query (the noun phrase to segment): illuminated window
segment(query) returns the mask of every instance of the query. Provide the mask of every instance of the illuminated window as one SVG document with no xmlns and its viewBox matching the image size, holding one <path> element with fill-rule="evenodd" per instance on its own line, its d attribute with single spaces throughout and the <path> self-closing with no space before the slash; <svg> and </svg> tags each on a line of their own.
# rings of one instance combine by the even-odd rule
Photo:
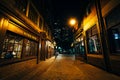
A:
<svg viewBox="0 0 120 80">
<path fill-rule="evenodd" d="M 7 33 L 4 40 L 3 45 L 2 53 L 0 57 L 0 58 L 5 59 L 14 59 L 12 58 L 16 59 L 14 58 L 19 59 L 21 58 L 21 60 L 23 56 L 24 57 L 36 56 L 37 50 L 37 43 L 34 41 L 27 39 L 24 38 L 16 34 L 9 32 L 11 33 Z"/>
<path fill-rule="evenodd" d="M 114 39 L 119 39 L 119 35 L 118 34 L 114 34 Z"/>
<path fill-rule="evenodd" d="M 6 34 L 3 45 L 3 51 L 1 55 L 1 58 L 9 59 L 14 58 L 21 58 L 22 46 L 23 42 L 23 38 L 17 35 L 13 34 Z"/>
<path fill-rule="evenodd" d="M 88 47 L 89 51 L 88 49 L 89 53 L 100 53 L 100 42 L 98 36 L 98 31 L 96 25 L 94 26 L 87 31 L 87 36 L 88 40 L 87 38 Z"/>
<path fill-rule="evenodd" d="M 115 27 L 111 27 L 108 31 L 109 36 L 108 34 L 109 42 L 109 44 L 111 53 L 115 54 L 113 53 L 117 54 L 115 53 L 120 53 L 120 26 L 113 26 Z"/>
<path fill-rule="evenodd" d="M 36 56 L 37 50 L 37 43 L 33 41 L 27 39 L 23 40 L 25 41 L 25 52 L 24 50 L 25 56 Z"/>
</svg>

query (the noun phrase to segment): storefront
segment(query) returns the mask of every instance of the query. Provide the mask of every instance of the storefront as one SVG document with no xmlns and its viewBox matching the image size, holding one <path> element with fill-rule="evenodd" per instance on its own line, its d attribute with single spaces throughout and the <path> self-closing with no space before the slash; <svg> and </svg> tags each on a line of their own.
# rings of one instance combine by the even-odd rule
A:
<svg viewBox="0 0 120 80">
<path fill-rule="evenodd" d="M 120 68 L 119 70 L 120 64 L 120 4 L 118 5 L 109 12 L 105 17 L 106 26 L 107 30 L 108 38 L 108 43 L 110 55 L 110 59 L 111 65 L 113 72 L 119 75 L 120 75 Z"/>
<path fill-rule="evenodd" d="M 53 56 L 54 54 L 54 46 L 52 42 L 48 40 L 46 41 L 47 49 L 47 53 L 46 58 L 49 58 Z"/>
<path fill-rule="evenodd" d="M 87 54 L 87 62 L 93 65 L 95 65 L 101 68 L 105 69 L 105 65 L 103 56 L 102 52 L 101 47 L 100 39 L 97 27 L 96 23 L 95 25 L 94 25 L 86 31 L 86 37 L 87 49 L 86 47 L 87 51 L 86 50 Z"/>
<path fill-rule="evenodd" d="M 120 52 L 120 4 L 117 6 L 105 17 L 106 25 L 108 32 L 108 36 L 110 48 L 110 52 L 113 54 L 119 54 Z"/>
<path fill-rule="evenodd" d="M 26 30 L 21 26 L 17 24 L 16 24 L 9 20 L 4 18 L 1 18 L 0 24 L 1 22 L 0 33 L 1 33 L 0 37 L 1 45 L 0 44 L 1 48 L 0 46 L 1 51 L 0 56 L 0 65 L 2 65 L 6 64 L 20 61 L 25 60 L 36 58 L 36 57 L 38 53 L 38 46 L 39 38 L 37 37 L 40 37 L 36 34 Z"/>
<path fill-rule="evenodd" d="M 9 31 L 8 30 L 5 36 L 5 38 L 3 42 L 3 47 L 2 51 L 3 49 L 1 56 L 2 59 L 6 59 L 19 58 L 20 59 L 21 58 L 33 56 L 36 56 L 37 50 L 37 42 L 34 41 L 19 35 L 11 32 Z"/>
<path fill-rule="evenodd" d="M 84 47 L 84 41 L 82 36 L 76 39 L 77 43 L 78 44 L 76 44 L 78 48 L 77 51 L 78 54 L 83 55 L 85 53 L 84 50 L 85 52 Z"/>
<path fill-rule="evenodd" d="M 74 43 L 74 44 L 75 51 L 76 59 L 85 60 L 86 54 L 85 56 L 85 51 L 84 38 L 82 34 L 81 32 L 81 34 L 76 40 Z"/>
</svg>

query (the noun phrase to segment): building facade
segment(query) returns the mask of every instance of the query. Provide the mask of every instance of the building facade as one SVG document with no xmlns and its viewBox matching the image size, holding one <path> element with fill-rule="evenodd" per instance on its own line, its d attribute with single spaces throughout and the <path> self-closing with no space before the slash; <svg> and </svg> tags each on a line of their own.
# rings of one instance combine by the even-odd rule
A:
<svg viewBox="0 0 120 80">
<path fill-rule="evenodd" d="M 53 56 L 54 50 L 54 48 L 53 41 L 51 32 L 48 25 L 47 27 L 44 19 L 33 3 L 32 0 L 1 0 L 0 3 L 0 65 L 2 65 L 14 63 L 28 60 L 35 59 L 36 59 L 36 63 L 39 63 L 40 60 L 45 60 L 45 59 L 50 57 Z"/>
<path fill-rule="evenodd" d="M 119 72 L 120 74 L 119 66 L 120 68 L 120 1 L 118 0 L 102 0 L 98 1 L 96 0 L 92 0 L 92 1 L 88 6 L 87 11 L 86 9 L 86 14 L 83 19 L 80 27 L 76 33 L 75 32 L 74 38 L 75 36 L 74 46 L 77 56 L 75 57 L 80 57 L 80 59 L 94 65 L 106 70 L 110 72 L 116 73 L 116 74 L 120 75 Z"/>
</svg>

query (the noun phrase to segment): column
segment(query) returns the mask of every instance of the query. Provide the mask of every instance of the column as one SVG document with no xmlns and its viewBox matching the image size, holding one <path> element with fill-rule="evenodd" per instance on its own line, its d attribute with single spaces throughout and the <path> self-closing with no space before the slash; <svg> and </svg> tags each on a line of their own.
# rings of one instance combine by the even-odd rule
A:
<svg viewBox="0 0 120 80">
<path fill-rule="evenodd" d="M 106 68 L 107 71 L 110 72 L 111 72 L 111 67 L 109 55 L 109 51 L 107 43 L 107 38 L 105 37 L 107 37 L 104 23 L 102 15 L 101 8 L 100 0 L 95 0 L 96 11 L 97 13 L 98 20 L 100 32 L 100 36 L 101 46 L 103 56 Z"/>
</svg>

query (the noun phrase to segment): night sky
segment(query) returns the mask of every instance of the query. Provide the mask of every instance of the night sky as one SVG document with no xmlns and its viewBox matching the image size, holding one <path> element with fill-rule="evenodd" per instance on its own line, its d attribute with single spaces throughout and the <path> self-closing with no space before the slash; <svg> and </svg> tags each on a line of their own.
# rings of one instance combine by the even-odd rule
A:
<svg viewBox="0 0 120 80">
<path fill-rule="evenodd" d="M 86 10 L 86 5 L 87 5 L 89 0 L 53 0 L 53 3 L 54 15 L 56 18 L 60 18 L 62 20 L 68 18 L 72 16 L 80 19 L 82 15 L 83 15 Z"/>
<path fill-rule="evenodd" d="M 67 24 L 67 22 L 70 17 L 74 17 L 78 19 L 79 20 L 81 20 L 83 15 L 84 15 L 85 11 L 86 11 L 86 7 L 88 4 L 89 0 L 53 0 L 52 4 L 53 8 L 53 14 L 55 21 L 54 23 L 60 24 L 57 26 L 55 24 L 54 29 L 56 28 L 57 29 L 61 29 L 61 33 L 57 33 L 57 31 L 56 34 L 58 35 L 54 35 L 55 36 L 59 35 L 57 36 L 59 36 L 59 38 L 55 38 L 56 41 L 58 45 L 59 46 L 65 49 L 69 49 L 71 44 L 73 41 L 73 33 L 72 31 Z M 68 34 L 68 36 L 63 36 L 66 34 Z M 54 32 L 53 34 L 55 33 L 55 30 Z"/>
</svg>

